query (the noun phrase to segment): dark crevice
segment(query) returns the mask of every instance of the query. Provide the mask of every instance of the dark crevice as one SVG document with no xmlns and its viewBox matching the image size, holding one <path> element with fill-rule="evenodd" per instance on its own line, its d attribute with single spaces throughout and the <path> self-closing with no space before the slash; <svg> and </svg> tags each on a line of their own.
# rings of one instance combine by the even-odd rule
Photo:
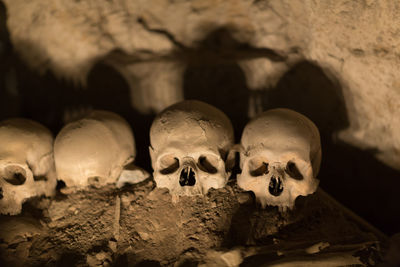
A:
<svg viewBox="0 0 400 267">
<path fill-rule="evenodd" d="M 279 177 L 272 176 L 269 184 L 269 188 L 268 189 L 270 194 L 276 197 L 280 196 L 280 195 L 283 191 L 282 179 Z"/>
<path fill-rule="evenodd" d="M 194 170 L 190 167 L 186 167 L 182 169 L 180 176 L 179 184 L 182 186 L 194 186 L 196 183 L 196 174 Z"/>
<path fill-rule="evenodd" d="M 207 158 L 203 156 L 199 158 L 198 163 L 198 167 L 203 171 L 208 173 L 213 174 L 217 173 L 218 171 L 207 159 Z"/>
<path fill-rule="evenodd" d="M 250 175 L 254 177 L 261 176 L 269 173 L 269 164 L 263 162 L 262 165 L 254 170 L 250 170 Z"/>
<path fill-rule="evenodd" d="M 66 187 L 66 186 L 65 182 L 61 180 L 57 180 L 56 190 L 59 191 L 61 189 Z"/>
<path fill-rule="evenodd" d="M 43 176 L 35 176 L 33 177 L 34 181 L 47 181 L 48 180 L 46 176 L 42 175 Z"/>
<path fill-rule="evenodd" d="M 140 16 L 137 20 L 137 22 L 141 25 L 142 25 L 145 30 L 163 35 L 168 39 L 177 47 L 181 49 L 186 49 L 186 48 L 183 44 L 176 40 L 174 36 L 170 33 L 167 31 L 163 29 L 151 29 L 150 27 L 145 20 L 141 17 Z"/>
<path fill-rule="evenodd" d="M 6 168 L 5 174 L 3 178 L 9 184 L 17 186 L 22 185 L 26 182 L 26 175 L 24 170 L 18 167 L 11 166 L 11 167 Z"/>
<path fill-rule="evenodd" d="M 166 168 L 161 169 L 160 172 L 162 175 L 166 175 L 171 174 L 175 172 L 179 169 L 179 160 L 176 158 L 174 158 L 174 163 Z"/>
<path fill-rule="evenodd" d="M 289 161 L 286 166 L 285 171 L 290 177 L 296 180 L 303 180 L 303 175 L 302 175 L 294 162 Z"/>
</svg>

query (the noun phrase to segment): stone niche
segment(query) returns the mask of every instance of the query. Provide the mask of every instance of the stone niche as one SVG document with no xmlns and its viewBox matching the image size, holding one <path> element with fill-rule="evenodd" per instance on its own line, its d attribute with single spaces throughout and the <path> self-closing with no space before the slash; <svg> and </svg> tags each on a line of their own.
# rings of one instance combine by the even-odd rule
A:
<svg viewBox="0 0 400 267">
<path fill-rule="evenodd" d="M 0 117 L 25 116 L 40 121 L 56 133 L 64 122 L 75 114 L 89 108 L 109 109 L 125 117 L 135 129 L 139 165 L 151 169 L 147 151 L 149 126 L 156 113 L 181 99 L 198 99 L 216 106 L 226 113 L 233 122 L 237 142 L 246 123 L 253 116 L 266 109 L 280 107 L 291 108 L 308 116 L 318 127 L 321 133 L 323 157 L 319 185 L 343 204 L 387 234 L 393 234 L 400 231 L 400 193 L 400 29 L 400 3 L 393 1 L 365 0 L 360 1 L 242 0 L 196 0 L 186 1 L 158 0 L 145 1 L 109 0 L 91 1 L 3 0 L 0 27 L 0 56 L 2 61 L 0 81 L 6 90 L 0 93 Z"/>
</svg>

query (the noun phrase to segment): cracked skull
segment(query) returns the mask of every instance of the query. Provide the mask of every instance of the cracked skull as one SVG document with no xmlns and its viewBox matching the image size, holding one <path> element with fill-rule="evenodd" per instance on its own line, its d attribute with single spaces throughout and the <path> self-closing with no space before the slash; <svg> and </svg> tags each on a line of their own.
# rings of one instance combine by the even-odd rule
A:
<svg viewBox="0 0 400 267">
<path fill-rule="evenodd" d="M 0 213 L 14 215 L 20 213 L 24 202 L 30 198 L 43 195 L 52 196 L 55 192 L 57 180 L 54 166 L 53 151 L 53 138 L 49 130 L 40 124 L 31 120 L 19 118 L 14 118 L 0 122 Z"/>
<path fill-rule="evenodd" d="M 84 187 L 90 185 L 103 185 L 116 182 L 126 165 L 133 162 L 136 152 L 133 133 L 127 122 L 120 116 L 111 112 L 98 110 L 92 112 L 84 118 L 70 123 L 65 126 L 56 137 L 54 148 L 54 155 L 58 179 L 64 181 L 67 187 Z"/>
<path fill-rule="evenodd" d="M 265 112 L 256 117 L 247 124 L 243 132 L 241 140 L 242 150 L 240 154 L 240 164 L 242 172 L 237 179 L 238 184 L 242 189 L 254 192 L 257 199 L 264 208 L 267 205 L 278 206 L 284 209 L 289 208 L 293 208 L 295 201 L 298 196 L 305 196 L 315 192 L 319 181 L 315 178 L 319 170 L 321 159 L 321 149 L 319 132 L 314 123 L 304 116 L 294 111 L 287 109 L 274 109 Z"/>
<path fill-rule="evenodd" d="M 154 172 L 153 174 L 157 187 L 168 188 L 171 194 L 176 195 L 193 195 L 206 194 L 210 188 L 220 188 L 224 187 L 230 174 L 231 159 L 228 159 L 229 149 L 233 146 L 234 138 L 232 124 L 226 115 L 216 108 L 210 105 L 199 101 L 190 100 L 180 102 L 169 107 L 158 115 L 151 126 L 150 135 L 151 146 L 149 147 Z"/>
</svg>

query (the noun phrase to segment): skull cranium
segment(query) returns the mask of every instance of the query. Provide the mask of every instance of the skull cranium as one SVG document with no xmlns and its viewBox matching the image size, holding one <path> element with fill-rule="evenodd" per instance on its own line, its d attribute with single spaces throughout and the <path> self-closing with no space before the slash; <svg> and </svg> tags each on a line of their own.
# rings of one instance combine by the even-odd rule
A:
<svg viewBox="0 0 400 267">
<path fill-rule="evenodd" d="M 136 152 L 133 134 L 129 125 L 123 118 L 114 113 L 106 111 L 97 110 L 92 112 L 82 119 L 67 124 L 60 132 L 56 138 L 54 146 L 54 154 L 57 173 L 59 179 L 65 182 L 67 187 L 85 187 L 89 185 L 95 185 L 100 186 L 109 183 L 114 183 L 121 174 L 124 166 L 132 162 L 135 158 Z"/>
<path fill-rule="evenodd" d="M 225 186 L 230 173 L 226 168 L 226 158 L 231 147 L 234 141 L 233 129 L 230 121 L 226 115 L 216 108 L 210 105 L 199 101 L 191 100 L 186 100 L 173 105 L 161 112 L 154 121 L 151 127 L 150 134 L 150 139 L 151 145 L 149 149 L 152 161 L 152 165 L 154 170 L 154 178 L 158 187 L 168 188 L 171 194 L 176 195 L 191 195 L 206 194 L 210 188 L 221 188 Z"/>
<path fill-rule="evenodd" d="M 52 196 L 55 192 L 57 180 L 54 166 L 53 151 L 53 138 L 49 130 L 42 125 L 31 120 L 18 118 L 2 121 L 0 124 L 0 213 L 14 215 L 20 213 L 24 202 L 30 198 L 43 195 Z"/>
<path fill-rule="evenodd" d="M 319 181 L 315 178 L 319 171 L 321 159 L 321 149 L 319 132 L 314 123 L 304 116 L 294 111 L 287 109 L 274 109 L 265 112 L 256 117 L 247 124 L 243 132 L 241 140 L 242 149 L 240 157 L 240 163 L 242 172 L 237 179 L 238 185 L 243 189 L 254 192 L 257 199 L 264 208 L 267 205 L 278 206 L 284 209 L 289 208 L 293 208 L 296 198 L 301 195 L 304 196 L 315 192 Z"/>
</svg>

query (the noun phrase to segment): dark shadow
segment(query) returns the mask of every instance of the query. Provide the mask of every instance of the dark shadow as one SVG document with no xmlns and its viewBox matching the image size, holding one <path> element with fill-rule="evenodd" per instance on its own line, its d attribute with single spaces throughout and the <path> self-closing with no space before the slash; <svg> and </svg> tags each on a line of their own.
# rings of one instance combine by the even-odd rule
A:
<svg viewBox="0 0 400 267">
<path fill-rule="evenodd" d="M 250 191 L 251 197 L 246 203 L 241 204 L 235 211 L 230 223 L 230 227 L 224 238 L 221 247 L 230 249 L 239 246 L 251 246 L 255 245 L 268 246 L 272 245 L 274 237 L 281 231 L 282 227 L 280 224 L 284 221 L 294 217 L 296 213 L 292 212 L 284 215 L 279 212 L 277 207 L 269 206 L 262 208 L 260 204 L 256 202 L 255 195 Z"/>
<path fill-rule="evenodd" d="M 57 261 L 55 265 L 57 267 L 62 267 L 73 266 L 84 265 L 86 262 L 86 258 L 85 256 L 78 253 L 79 252 L 71 251 L 66 251 L 68 252 L 64 252 Z"/>
<path fill-rule="evenodd" d="M 12 49 L 11 46 L 9 34 L 6 23 L 7 19 L 7 11 L 5 6 L 3 2 L 0 1 L 0 60 L 1 58 L 0 65 L 1 70 L 0 74 L 3 75 L 5 68 L 6 68 L 9 55 L 10 54 Z"/>
<path fill-rule="evenodd" d="M 190 52 L 188 59 L 188 64 L 184 74 L 183 88 L 185 99 L 195 99 L 203 101 L 215 106 L 224 112 L 232 121 L 235 131 L 236 139 L 240 136 L 241 131 L 248 119 L 247 115 L 248 105 L 249 90 L 246 85 L 245 75 L 235 60 L 236 59 L 231 57 L 225 52 L 239 49 L 240 45 L 231 35 L 227 29 L 220 29 L 211 33 L 200 43 L 199 48 Z"/>
<path fill-rule="evenodd" d="M 224 238 L 222 245 L 222 247 L 227 248 L 232 248 L 236 246 L 243 246 L 249 243 L 252 237 L 253 233 L 253 226 L 251 220 L 252 215 L 257 211 L 257 205 L 254 200 L 250 203 L 242 204 L 235 212 L 232 218 L 230 223 L 230 227 L 228 232 Z"/>
<path fill-rule="evenodd" d="M 320 67 L 310 62 L 304 61 L 292 67 L 280 80 L 277 85 L 273 90 L 267 91 L 263 100 L 263 108 L 266 109 L 282 107 L 293 109 L 305 115 L 313 121 L 318 127 L 321 134 L 321 138 L 331 140 L 332 133 L 348 128 L 349 124 L 343 93 L 339 83 L 328 78 Z"/>
<path fill-rule="evenodd" d="M 119 255 L 114 259 L 112 264 L 110 265 L 113 266 L 117 267 L 120 266 L 131 266 L 128 263 L 128 259 L 127 254 L 123 254 Z"/>
<path fill-rule="evenodd" d="M 278 260 L 284 258 L 284 256 L 280 256 L 274 251 L 272 252 L 263 252 L 265 253 L 250 256 L 244 259 L 242 263 L 241 262 L 240 267 L 244 267 L 261 266 L 267 266 L 273 262 Z"/>
<path fill-rule="evenodd" d="M 134 265 L 136 267 L 158 267 L 162 266 L 159 262 L 151 260 L 144 260 L 139 263 Z"/>
<path fill-rule="evenodd" d="M 1 54 L 4 54 L 4 52 L 11 48 L 9 35 L 8 30 L 6 25 L 7 17 L 7 11 L 5 6 L 3 2 L 1 0 L 0 2 L 0 41 L 2 42 L 0 50 Z"/>
<path fill-rule="evenodd" d="M 151 169 L 151 165 L 150 158 L 148 154 L 148 149 L 150 142 L 149 137 L 150 127 L 155 115 L 144 115 L 132 108 L 130 100 L 131 98 L 131 92 L 129 86 L 121 74 L 113 68 L 100 62 L 93 67 L 88 76 L 87 84 L 87 88 L 83 90 L 83 98 L 86 104 L 95 109 L 103 109 L 115 112 L 125 118 L 131 126 L 133 130 L 135 138 L 137 154 L 135 162 L 140 166 L 150 171 Z"/>
<path fill-rule="evenodd" d="M 6 91 L 12 91 L 17 101 L 19 108 L 12 114 L 1 113 L 2 118 L 17 117 L 25 117 L 39 122 L 48 127 L 55 136 L 63 125 L 63 116 L 65 108 L 73 101 L 78 90 L 71 81 L 66 81 L 58 78 L 49 71 L 42 74 L 38 72 L 41 70 L 34 70 L 25 64 L 23 60 L 15 53 L 11 53 L 9 57 L 9 65 L 7 69 L 8 72 L 15 71 L 15 86 Z M 28 42 L 24 43 L 20 43 L 19 48 L 29 51 L 34 55 L 45 55 L 45 51 Z M 11 102 L 8 102 L 3 106 L 7 109 L 13 109 L 15 104 Z"/>
<path fill-rule="evenodd" d="M 31 119 L 40 122 L 51 130 L 54 136 L 56 135 L 63 125 L 63 117 L 65 108 L 68 107 L 70 102 L 74 99 L 74 95 L 76 90 L 72 83 L 71 83 L 57 79 L 52 73 L 48 72 L 43 76 L 28 67 L 18 58 L 16 58 L 15 62 L 17 73 L 17 88 L 21 105 L 21 110 L 19 116 Z"/>
<path fill-rule="evenodd" d="M 89 73 L 87 79 L 87 88 L 82 90 L 82 98 L 86 105 L 92 105 L 96 109 L 112 110 L 113 111 L 120 114 L 129 114 L 131 110 L 130 99 L 130 93 L 129 86 L 121 75 L 113 68 L 100 62 L 93 67 Z"/>
<path fill-rule="evenodd" d="M 20 102 L 16 91 L 15 84 L 16 82 L 15 71 L 12 60 L 14 55 L 12 49 L 9 33 L 6 25 L 7 15 L 7 11 L 4 3 L 0 1 L 0 120 L 2 120 L 15 115 L 18 114 L 20 107 Z"/>
<path fill-rule="evenodd" d="M 272 108 L 283 107 L 295 110 L 309 117 L 320 128 L 323 156 L 319 177 L 321 187 L 343 204 L 368 221 L 386 233 L 391 234 L 400 231 L 400 205 L 400 196 L 397 191 L 400 186 L 400 173 L 376 160 L 374 156 L 374 151 L 365 151 L 340 141 L 335 137 L 338 131 L 345 129 L 349 126 L 349 122 L 341 86 L 338 82 L 328 77 L 320 67 L 311 62 L 303 61 L 296 65 L 282 77 L 274 90 L 267 91 L 263 100 L 263 106 L 264 110 Z"/>
<path fill-rule="evenodd" d="M 120 266 L 139 267 L 157 267 L 162 266 L 159 261 L 151 260 L 146 260 L 138 259 L 135 255 L 131 254 L 124 253 L 124 254 L 117 255 L 117 256 L 110 265 L 115 267 Z"/>
</svg>

